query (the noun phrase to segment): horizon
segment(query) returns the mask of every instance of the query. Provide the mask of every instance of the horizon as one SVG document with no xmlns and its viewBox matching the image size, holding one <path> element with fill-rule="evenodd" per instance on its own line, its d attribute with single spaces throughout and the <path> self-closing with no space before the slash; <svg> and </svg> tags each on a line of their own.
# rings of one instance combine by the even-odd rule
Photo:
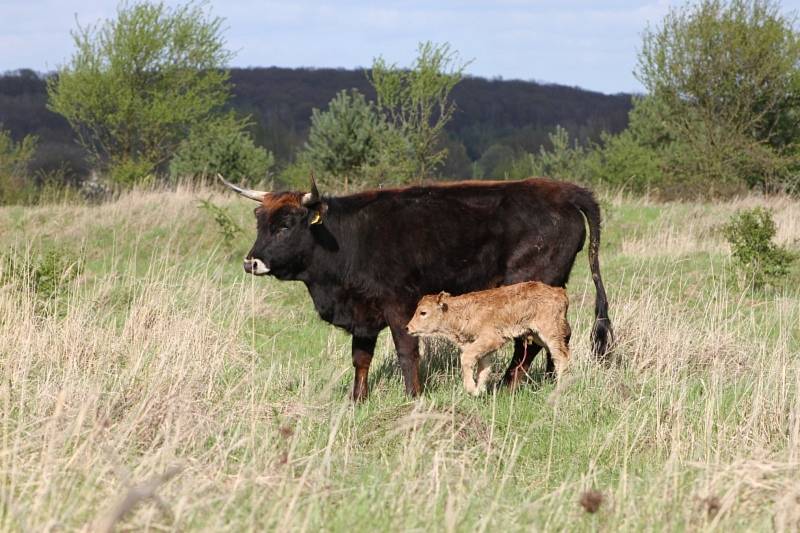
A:
<svg viewBox="0 0 800 533">
<path fill-rule="evenodd" d="M 389 62 L 408 67 L 414 59 L 419 41 L 447 42 L 466 61 L 472 60 L 464 74 L 475 78 L 514 80 L 569 87 L 607 94 L 641 94 L 645 90 L 634 74 L 641 37 L 647 27 L 656 27 L 670 8 L 684 4 L 677 0 L 605 0 L 601 3 L 584 0 L 567 0 L 554 6 L 542 0 L 502 0 L 490 3 L 445 1 L 432 7 L 418 0 L 404 2 L 393 0 L 374 7 L 361 0 L 347 0 L 333 7 L 324 2 L 304 0 L 290 4 L 250 0 L 212 1 L 201 2 L 211 16 L 223 18 L 223 35 L 228 49 L 236 53 L 228 68 L 367 69 L 375 57 L 382 56 Z M 116 16 L 117 3 L 100 0 L 22 2 L 18 0 L 0 0 L 0 73 L 29 69 L 41 74 L 51 73 L 69 60 L 74 48 L 70 32 L 77 28 L 76 20 L 84 27 Z M 800 0 L 782 1 L 781 13 L 797 19 Z M 186 2 L 167 0 L 163 4 L 172 7 Z"/>
<path fill-rule="evenodd" d="M 350 0 L 333 7 L 325 3 L 306 0 L 289 5 L 276 2 L 257 3 L 252 0 L 223 1 L 206 2 L 207 13 L 224 19 L 223 25 L 227 48 L 236 53 L 229 68 L 338 68 L 349 70 L 368 68 L 375 57 L 382 56 L 389 62 L 407 67 L 414 59 L 419 41 L 449 42 L 465 61 L 473 60 L 464 73 L 476 78 L 514 80 L 572 87 L 608 94 L 640 93 L 644 90 L 633 74 L 641 34 L 647 26 L 657 24 L 670 7 L 682 3 L 671 0 L 605 0 L 602 4 L 580 0 L 569 0 L 556 6 L 540 1 L 509 0 L 493 3 L 447 1 L 432 7 L 419 1 L 405 2 L 394 1 L 372 7 L 362 0 Z M 117 4 L 95 0 L 78 3 L 47 0 L 39 2 L 0 1 L 0 46 L 5 50 L 0 59 L 0 72 L 29 69 L 46 75 L 68 61 L 73 49 L 70 32 L 76 28 L 76 19 L 84 26 L 115 16 Z M 784 11 L 790 11 L 800 2 L 784 2 Z M 180 3 L 172 0 L 163 2 L 170 7 Z"/>
</svg>

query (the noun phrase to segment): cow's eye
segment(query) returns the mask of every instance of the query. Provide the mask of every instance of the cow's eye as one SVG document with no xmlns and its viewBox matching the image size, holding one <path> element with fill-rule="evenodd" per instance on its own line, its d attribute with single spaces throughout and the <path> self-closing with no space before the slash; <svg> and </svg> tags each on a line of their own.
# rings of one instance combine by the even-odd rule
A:
<svg viewBox="0 0 800 533">
<path fill-rule="evenodd" d="M 421 311 L 420 314 L 420 316 L 424 317 L 425 316 L 428 314 L 427 311 Z"/>
</svg>

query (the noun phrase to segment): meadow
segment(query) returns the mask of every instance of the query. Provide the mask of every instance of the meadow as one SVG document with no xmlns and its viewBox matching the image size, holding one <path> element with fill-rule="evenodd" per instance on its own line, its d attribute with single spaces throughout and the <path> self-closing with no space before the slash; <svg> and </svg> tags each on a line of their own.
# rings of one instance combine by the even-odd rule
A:
<svg viewBox="0 0 800 533">
<path fill-rule="evenodd" d="M 185 187 L 169 192 L 137 191 L 95 206 L 65 203 L 0 209 L 0 529 L 6 531 L 200 530 L 455 531 L 798 530 L 800 519 L 800 271 L 796 268 L 783 288 L 755 293 L 737 286 L 728 248 L 718 228 L 738 209 L 762 204 L 774 209 L 779 241 L 797 249 L 800 238 L 800 204 L 786 197 L 748 197 L 720 203 L 663 203 L 623 195 L 601 194 L 605 218 L 600 261 L 617 338 L 613 364 L 597 364 L 588 351 L 595 296 L 584 251 L 579 255 L 570 283 L 573 367 L 568 386 L 557 394 L 543 375 L 539 356 L 528 383 L 513 394 L 502 388 L 476 400 L 463 392 L 455 351 L 444 343 L 429 343 L 423 361 L 424 393 L 417 401 L 405 397 L 390 335 L 382 333 L 370 375 L 370 400 L 355 407 L 347 398 L 352 382 L 349 337 L 318 319 L 303 285 L 244 275 L 240 263 L 255 234 L 251 203 L 218 190 Z M 222 207 L 243 230 L 227 240 L 202 199 Z M 497 378 L 511 357 L 508 346 L 496 359 Z"/>
</svg>

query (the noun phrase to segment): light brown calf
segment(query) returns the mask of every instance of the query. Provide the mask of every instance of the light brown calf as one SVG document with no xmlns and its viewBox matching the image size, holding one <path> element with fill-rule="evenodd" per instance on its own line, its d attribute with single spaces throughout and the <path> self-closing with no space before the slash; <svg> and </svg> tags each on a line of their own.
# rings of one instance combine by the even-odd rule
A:
<svg viewBox="0 0 800 533">
<path fill-rule="evenodd" d="M 442 336 L 457 344 L 461 350 L 461 361 L 464 385 L 468 393 L 476 396 L 485 391 L 490 369 L 490 355 L 509 340 L 525 336 L 546 350 L 554 360 L 558 382 L 569 367 L 570 353 L 568 345 L 571 331 L 567 318 L 568 298 L 565 289 L 536 282 L 526 282 L 508 286 L 456 296 L 443 292 L 437 295 L 425 295 L 418 304 L 415 314 L 407 326 L 408 333 L 417 336 Z M 476 362 L 478 369 L 477 384 L 474 378 Z"/>
</svg>

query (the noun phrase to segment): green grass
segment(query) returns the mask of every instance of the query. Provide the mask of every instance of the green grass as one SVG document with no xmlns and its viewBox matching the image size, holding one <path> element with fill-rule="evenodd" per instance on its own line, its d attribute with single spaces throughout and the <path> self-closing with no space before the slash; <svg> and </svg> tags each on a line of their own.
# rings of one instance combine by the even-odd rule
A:
<svg viewBox="0 0 800 533">
<path fill-rule="evenodd" d="M 121 517 L 120 529 L 219 530 L 599 530 L 793 529 L 797 527 L 800 469 L 800 295 L 796 270 L 784 289 L 764 294 L 740 290 L 732 284 L 727 249 L 716 229 L 740 204 L 658 204 L 638 199 L 608 198 L 601 263 L 618 340 L 615 365 L 598 365 L 588 354 L 594 294 L 584 252 L 578 257 L 569 286 L 574 360 L 570 386 L 557 394 L 537 363 L 530 382 L 513 395 L 501 388 L 477 400 L 464 394 L 454 349 L 439 342 L 428 347 L 423 366 L 425 392 L 419 400 L 405 398 L 390 336 L 382 333 L 370 375 L 371 399 L 355 407 L 347 399 L 352 381 L 348 336 L 318 319 L 303 285 L 245 276 L 240 264 L 254 234 L 250 203 L 226 196 L 213 196 L 248 234 L 227 250 L 211 216 L 196 205 L 210 192 L 131 193 L 110 204 L 91 207 L 62 205 L 0 208 L 0 249 L 31 257 L 48 248 L 82 260 L 84 269 L 48 299 L 19 278 L 0 286 L 0 440 L 0 530 L 95 529 L 131 489 L 177 465 L 179 472 Z M 777 199 L 778 222 L 788 243 L 799 237 L 790 221 L 800 215 L 795 203 Z M 585 511 L 578 501 L 589 488 L 601 492 L 604 500 L 596 514 Z M 511 357 L 508 346 L 496 358 L 498 375 Z"/>
</svg>

